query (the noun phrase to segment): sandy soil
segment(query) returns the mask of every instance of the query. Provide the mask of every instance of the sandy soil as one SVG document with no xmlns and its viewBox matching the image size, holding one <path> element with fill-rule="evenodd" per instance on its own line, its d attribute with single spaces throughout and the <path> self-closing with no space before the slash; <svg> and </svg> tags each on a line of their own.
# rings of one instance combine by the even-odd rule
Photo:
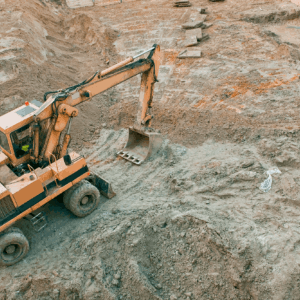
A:
<svg viewBox="0 0 300 300">
<path fill-rule="evenodd" d="M 300 181 L 299 124 L 298 119 L 300 108 L 297 100 L 299 95 L 300 56 L 299 47 L 300 7 L 288 1 L 229 1 L 212 3 L 205 0 L 191 0 L 194 6 L 187 8 L 173 8 L 171 0 L 137 1 L 104 7 L 93 7 L 71 10 L 59 1 L 17 0 L 12 1 L 0 0 L 0 82 L 2 94 L 0 105 L 1 115 L 26 100 L 41 99 L 44 92 L 68 86 L 84 79 L 97 70 L 105 68 L 156 43 L 161 45 L 163 56 L 154 101 L 154 127 L 163 133 L 165 141 L 159 153 L 141 166 L 135 166 L 116 157 L 116 152 L 122 148 L 126 140 L 126 128 L 134 122 L 140 80 L 134 78 L 80 106 L 80 114 L 72 129 L 72 148 L 81 152 L 87 159 L 91 168 L 112 182 L 117 196 L 110 200 L 104 200 L 98 210 L 85 219 L 75 218 L 64 208 L 60 197 L 44 207 L 50 225 L 41 232 L 35 233 L 24 220 L 19 223 L 31 242 L 31 251 L 26 259 L 13 267 L 0 269 L 0 299 L 267 299 L 299 299 L 300 265 L 299 197 Z M 200 44 L 203 54 L 201 59 L 177 60 L 185 34 L 180 26 L 195 13 L 195 7 L 207 7 L 207 20 L 214 25 L 205 31 L 211 38 Z M 272 189 L 266 194 L 258 188 L 267 177 L 266 171 L 277 166 L 282 173 L 273 175 Z"/>
</svg>

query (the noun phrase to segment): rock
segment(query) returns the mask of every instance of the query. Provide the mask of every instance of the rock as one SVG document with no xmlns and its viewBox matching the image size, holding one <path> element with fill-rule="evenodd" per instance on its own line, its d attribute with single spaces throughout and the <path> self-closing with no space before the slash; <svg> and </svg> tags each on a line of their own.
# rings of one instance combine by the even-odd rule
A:
<svg viewBox="0 0 300 300">
<path fill-rule="evenodd" d="M 242 163 L 242 168 L 247 168 L 253 165 L 254 165 L 255 161 L 253 160 L 247 160 L 243 162 Z"/>
<path fill-rule="evenodd" d="M 237 182 L 242 181 L 253 181 L 257 177 L 257 173 L 255 172 L 250 171 L 246 171 L 242 170 L 243 171 L 240 171 L 231 175 L 230 176 L 231 179 Z"/>
<path fill-rule="evenodd" d="M 112 214 L 116 214 L 120 212 L 121 211 L 115 208 L 112 209 Z"/>
<path fill-rule="evenodd" d="M 121 274 L 119 273 L 118 273 L 114 275 L 114 278 L 118 280 L 119 279 L 121 278 Z"/>
<path fill-rule="evenodd" d="M 113 285 L 117 286 L 119 283 L 120 282 L 116 279 L 113 279 L 112 282 Z"/>
<path fill-rule="evenodd" d="M 170 298 L 170 300 L 177 300 L 177 297 L 175 295 L 171 295 Z"/>
</svg>

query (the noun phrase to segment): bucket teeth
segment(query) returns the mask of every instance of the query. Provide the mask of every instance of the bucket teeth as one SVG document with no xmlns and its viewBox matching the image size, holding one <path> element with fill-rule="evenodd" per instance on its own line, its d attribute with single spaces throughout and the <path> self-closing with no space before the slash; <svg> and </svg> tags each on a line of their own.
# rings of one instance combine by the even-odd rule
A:
<svg viewBox="0 0 300 300">
<path fill-rule="evenodd" d="M 135 164 L 140 165 L 142 161 L 140 159 L 133 155 L 128 152 L 124 151 L 119 151 L 117 154 L 123 158 Z"/>
<path fill-rule="evenodd" d="M 128 140 L 126 144 L 124 149 L 116 153 L 123 158 L 137 165 L 139 165 L 149 157 L 157 152 L 161 146 L 162 142 L 162 138 L 160 134 L 152 132 L 145 132 L 141 131 L 131 128 L 129 128 Z"/>
</svg>

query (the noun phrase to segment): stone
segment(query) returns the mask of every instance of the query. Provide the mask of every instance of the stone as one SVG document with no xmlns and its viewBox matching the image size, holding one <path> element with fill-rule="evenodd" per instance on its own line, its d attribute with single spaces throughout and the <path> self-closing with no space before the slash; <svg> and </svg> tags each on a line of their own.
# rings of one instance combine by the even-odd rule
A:
<svg viewBox="0 0 300 300">
<path fill-rule="evenodd" d="M 120 282 L 116 279 L 113 279 L 112 282 L 113 285 L 117 286 L 119 283 Z"/>
<path fill-rule="evenodd" d="M 183 58 L 200 58 L 201 56 L 201 51 L 197 49 L 193 50 L 186 50 L 188 49 L 184 50 L 183 52 L 179 53 L 178 58 L 182 59 Z"/>
</svg>

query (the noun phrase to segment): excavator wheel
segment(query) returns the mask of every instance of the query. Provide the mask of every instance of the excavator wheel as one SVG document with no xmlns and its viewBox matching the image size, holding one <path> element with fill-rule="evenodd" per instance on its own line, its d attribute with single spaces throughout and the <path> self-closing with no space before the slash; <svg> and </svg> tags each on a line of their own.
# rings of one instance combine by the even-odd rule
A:
<svg viewBox="0 0 300 300">
<path fill-rule="evenodd" d="M 69 205 L 71 198 L 71 196 L 75 189 L 76 189 L 83 184 L 85 184 L 89 182 L 85 180 L 83 180 L 79 182 L 72 186 L 71 188 L 64 192 L 63 198 L 63 202 L 65 206 L 69 211 L 70 209 Z"/>
<path fill-rule="evenodd" d="M 92 213 L 98 206 L 100 202 L 100 193 L 98 189 L 90 183 L 85 181 L 84 182 L 84 183 L 76 187 L 68 197 L 69 197 L 68 207 L 71 212 L 78 217 L 84 217 Z"/>
<path fill-rule="evenodd" d="M 6 230 L 0 234 L 0 266 L 10 266 L 18 262 L 24 258 L 27 254 L 29 250 L 29 243 L 27 239 L 20 229 L 13 227 Z"/>
</svg>

